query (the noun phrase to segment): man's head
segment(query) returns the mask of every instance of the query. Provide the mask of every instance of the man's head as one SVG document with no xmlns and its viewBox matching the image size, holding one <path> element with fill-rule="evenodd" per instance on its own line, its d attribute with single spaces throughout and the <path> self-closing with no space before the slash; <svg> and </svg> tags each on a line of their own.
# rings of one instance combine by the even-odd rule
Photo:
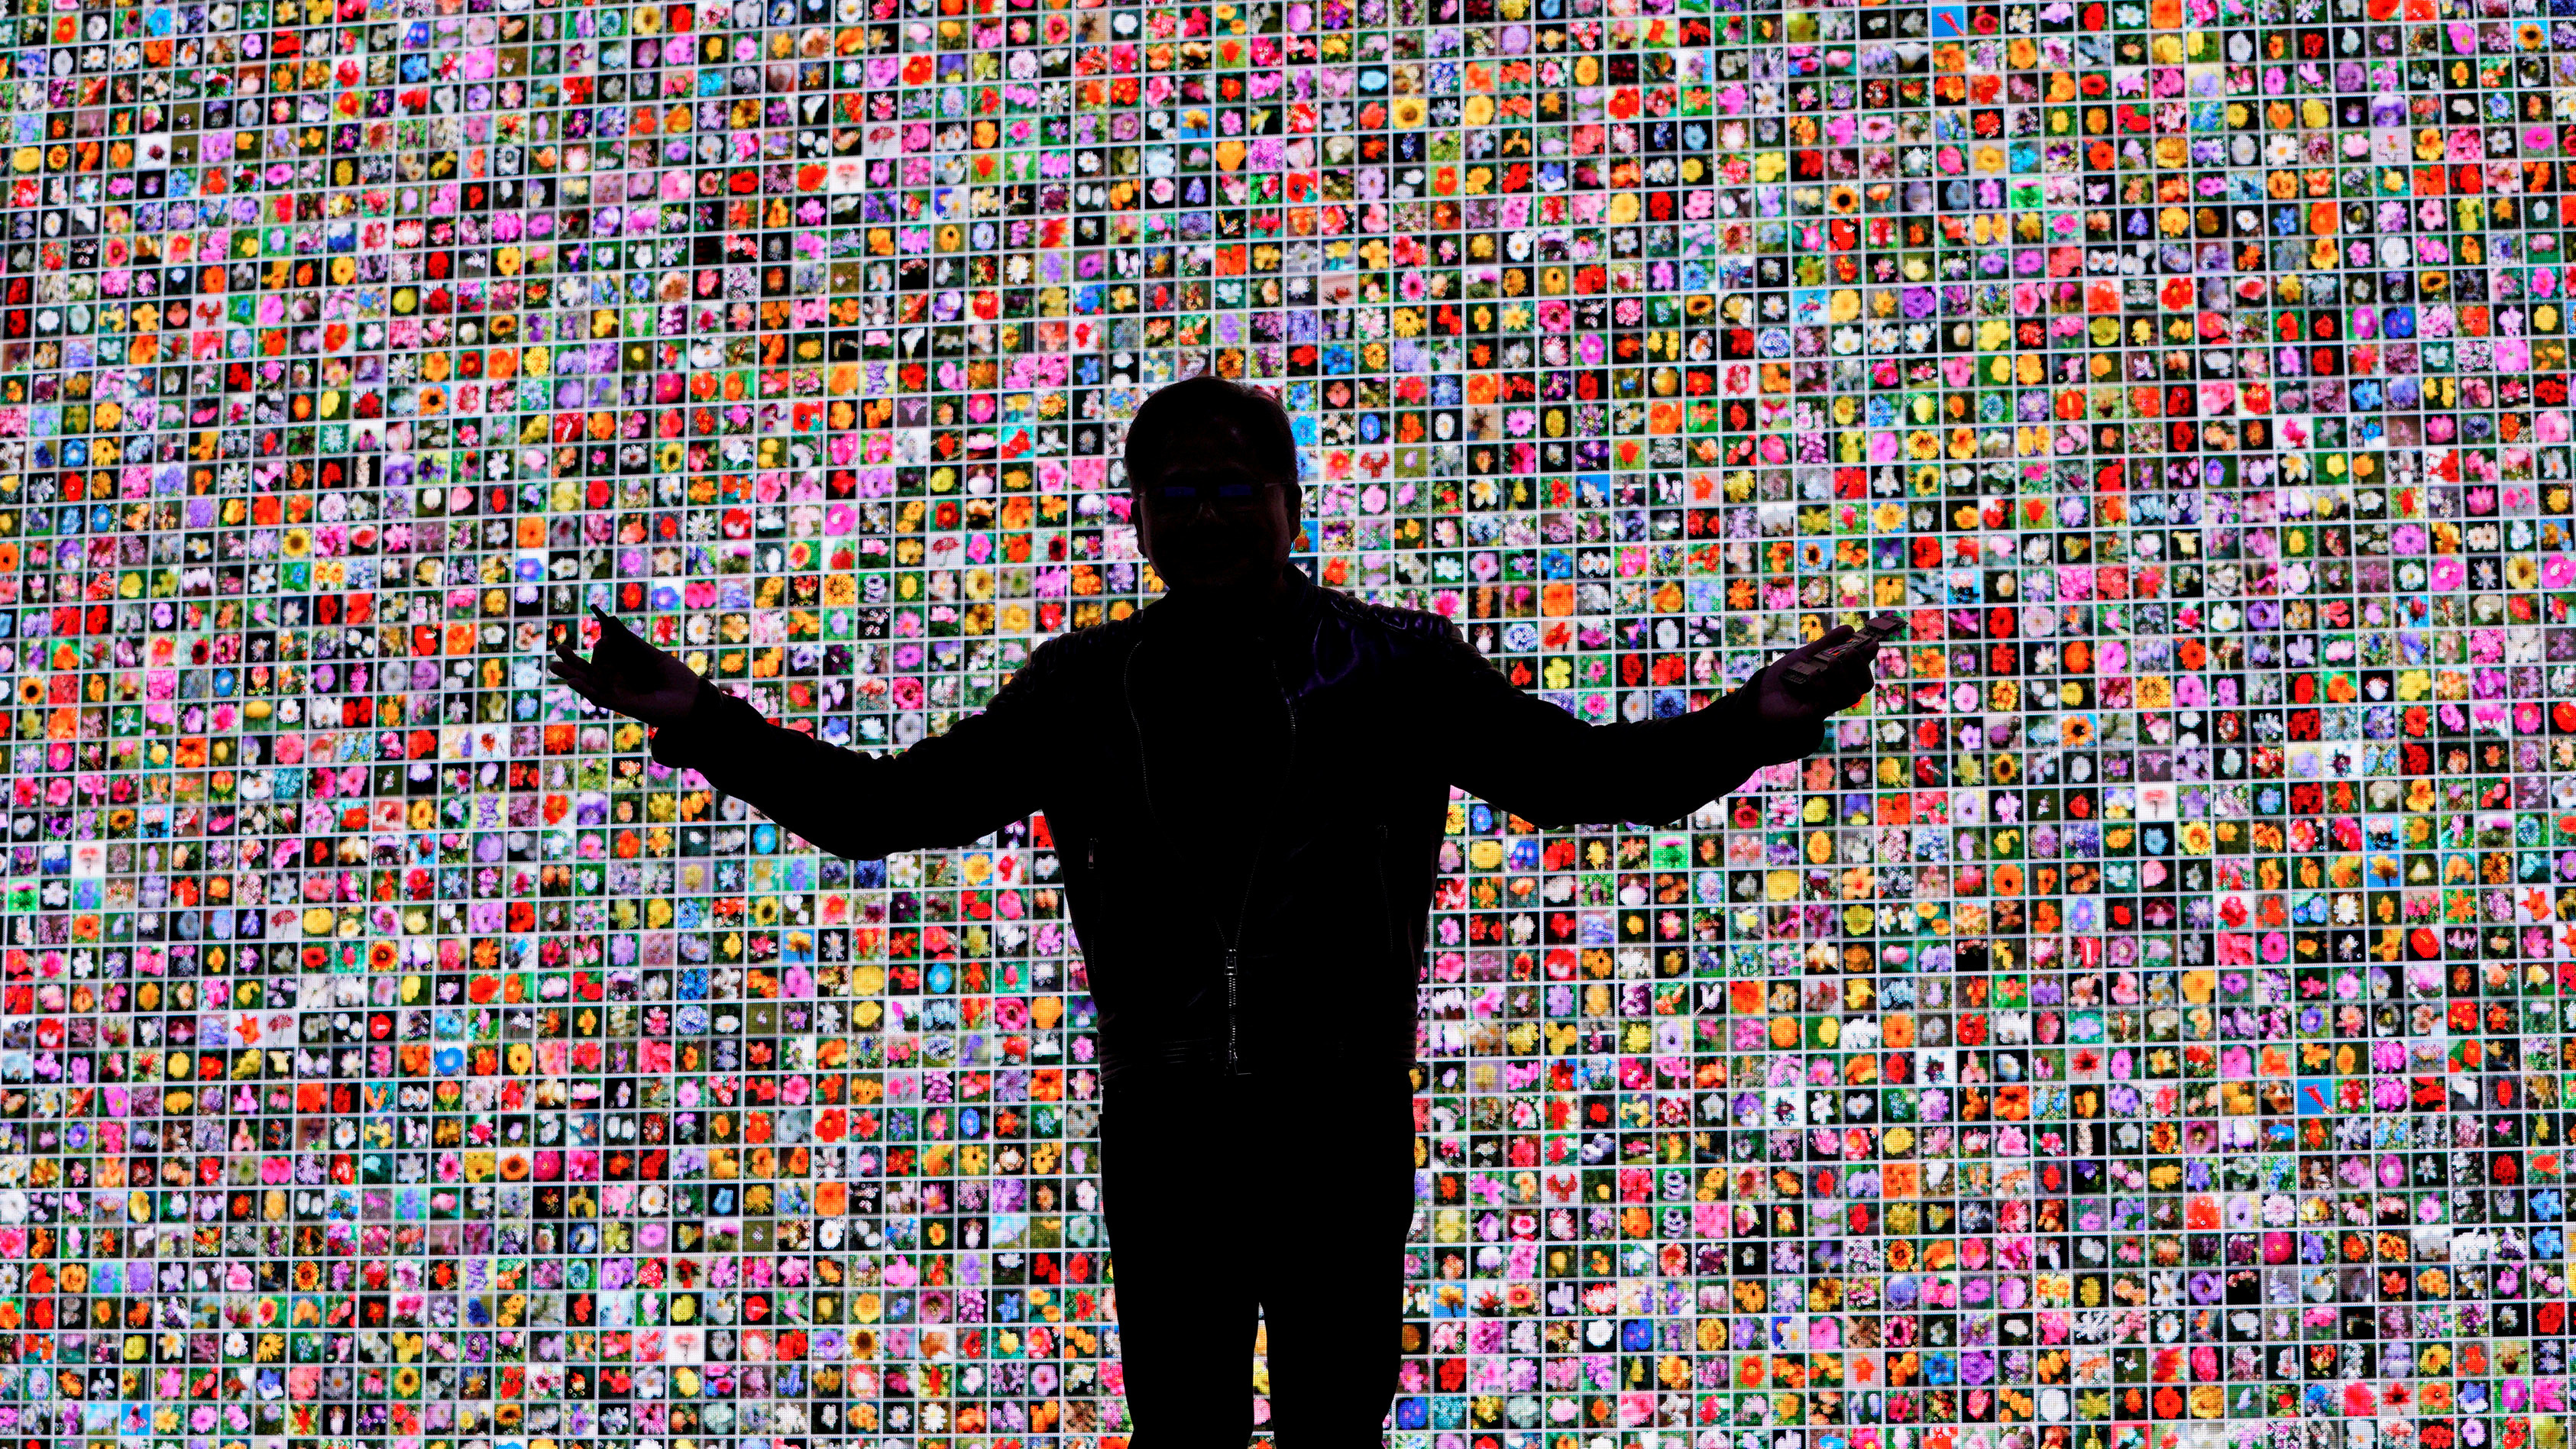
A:
<svg viewBox="0 0 2576 1449">
<path fill-rule="evenodd" d="M 1255 594 L 1266 591 L 1288 561 L 1302 508 L 1294 439 L 1286 413 L 1276 400 L 1222 378 L 1201 375 L 1158 390 L 1141 405 L 1126 435 L 1124 458 L 1141 548 L 1170 589 Z"/>
</svg>

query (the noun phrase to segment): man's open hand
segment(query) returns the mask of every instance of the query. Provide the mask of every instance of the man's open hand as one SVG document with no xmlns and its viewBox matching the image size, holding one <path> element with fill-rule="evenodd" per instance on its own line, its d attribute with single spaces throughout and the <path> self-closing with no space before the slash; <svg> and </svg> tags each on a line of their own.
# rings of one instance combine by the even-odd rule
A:
<svg viewBox="0 0 2576 1449">
<path fill-rule="evenodd" d="M 1875 640 L 1864 639 L 1814 681 L 1802 695 L 1791 692 L 1783 680 L 1789 668 L 1797 662 L 1823 655 L 1855 639 L 1856 629 L 1842 624 L 1773 662 L 1760 677 L 1756 704 L 1757 716 L 1765 726 L 1785 736 L 1802 736 L 1804 731 L 1819 730 L 1825 720 L 1866 698 L 1874 683 L 1874 661 L 1880 646 Z"/>
<path fill-rule="evenodd" d="M 574 651 L 574 634 L 569 632 L 557 644 L 551 671 L 578 695 L 596 705 L 655 726 L 675 723 L 689 713 L 703 680 L 676 657 L 647 643 L 616 619 L 593 606 L 600 633 L 590 659 L 584 660 Z"/>
</svg>

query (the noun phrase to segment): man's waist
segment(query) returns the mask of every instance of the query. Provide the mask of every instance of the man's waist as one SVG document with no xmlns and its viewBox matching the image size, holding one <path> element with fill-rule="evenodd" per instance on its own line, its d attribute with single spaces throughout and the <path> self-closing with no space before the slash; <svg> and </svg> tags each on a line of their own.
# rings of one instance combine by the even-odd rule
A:
<svg viewBox="0 0 2576 1449">
<path fill-rule="evenodd" d="M 1218 1037 L 1186 1037 L 1147 1041 L 1116 1047 L 1104 1045 L 1100 1054 L 1104 1080 L 1117 1081 L 1135 1076 L 1190 1075 L 1240 1075 L 1255 1064 L 1240 1043 L 1229 1050 L 1229 1043 Z"/>
<path fill-rule="evenodd" d="M 1346 980 L 1355 972 L 1375 975 L 1384 957 L 1378 948 L 1386 941 L 1382 918 L 1328 917 L 1316 912 L 1303 920 L 1260 923 L 1260 928 L 1245 932 L 1244 944 L 1228 949 L 1217 931 L 1185 919 L 1158 921 L 1147 931 L 1131 932 L 1086 952 L 1094 979 L 1113 976 L 1134 980 L 1185 976 L 1221 976 L 1230 965 L 1238 977 L 1283 977 L 1336 972 Z"/>
<path fill-rule="evenodd" d="M 1321 1068 L 1332 1070 L 1375 1064 L 1404 1065 L 1414 1061 L 1414 1024 L 1408 1017 L 1399 1033 L 1391 1020 L 1386 1031 L 1373 1033 L 1342 1028 L 1326 1034 L 1266 1031 L 1219 1035 L 1174 1035 L 1103 1032 L 1099 1057 L 1104 1081 L 1261 1075 Z"/>
</svg>

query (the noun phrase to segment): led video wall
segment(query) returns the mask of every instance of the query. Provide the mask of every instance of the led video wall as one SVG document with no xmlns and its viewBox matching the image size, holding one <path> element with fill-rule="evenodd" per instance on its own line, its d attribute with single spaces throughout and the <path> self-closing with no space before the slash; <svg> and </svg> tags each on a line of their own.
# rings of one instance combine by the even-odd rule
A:
<svg viewBox="0 0 2576 1449">
<path fill-rule="evenodd" d="M 99 1448 L 1123 1449 L 1130 1435 L 1096 1167 L 1101 1092 L 1084 968 L 1042 817 L 963 851 L 826 859 L 552 684 L 546 645 L 602 606 L 779 719 L 855 750 L 897 750 L 975 710 L 1041 641 L 1151 604 L 1115 458 L 1140 396 L 1203 369 L 1281 389 L 1305 447 L 1307 567 L 1332 587 L 1449 617 L 1516 683 L 1602 724 L 1696 709 L 1817 629 L 1889 608 L 1911 629 L 1822 751 L 1680 821 L 1546 832 L 1462 795 L 1451 807 L 1423 979 L 1417 1217 L 1403 1302 L 1352 1307 L 1405 1347 L 1388 1427 L 1403 1449 L 2565 1449 L 2564 992 L 2576 983 L 2576 674 L 2563 215 L 2576 31 L 2557 0 L 2077 0 L 1789 5 L 1749 0 L 1302 0 L 1150 6 L 1051 1 L 17 0 L 0 17 L 0 666 L 9 700 L 0 968 L 0 1437 Z M 1330 1164 L 1280 1163 L 1322 1201 Z"/>
</svg>

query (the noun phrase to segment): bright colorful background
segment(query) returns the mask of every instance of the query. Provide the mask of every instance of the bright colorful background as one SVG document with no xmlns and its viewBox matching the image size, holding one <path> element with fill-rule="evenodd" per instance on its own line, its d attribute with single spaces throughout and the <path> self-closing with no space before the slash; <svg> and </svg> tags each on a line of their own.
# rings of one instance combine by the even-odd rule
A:
<svg viewBox="0 0 2576 1449">
<path fill-rule="evenodd" d="M 0 1434 L 28 1446 L 740 1449 L 1124 1449 L 1085 982 L 1043 820 L 966 850 L 855 864 L 820 858 L 550 684 L 548 632 L 607 606 L 784 720 L 860 749 L 899 748 L 975 709 L 1039 641 L 1148 599 L 1114 458 L 1137 397 L 1204 368 L 1282 388 L 1306 443 L 1311 564 L 1332 585 L 1451 617 L 1518 682 L 1596 721 L 1696 708 L 1811 631 L 1887 607 L 1913 631 L 1826 751 L 1670 828 L 1545 832 L 1461 798 L 1435 903 L 1398 1449 L 2563 1449 L 2567 1370 L 2562 989 L 2576 985 L 2576 658 L 2562 216 L 2576 24 L 2495 0 L 2221 0 L 1719 7 L 1658 0 L 1375 0 L 1142 7 L 990 0 L 54 4 L 0 17 L 8 139 L 0 266 L 0 667 L 11 689 L 0 979 Z"/>
</svg>

